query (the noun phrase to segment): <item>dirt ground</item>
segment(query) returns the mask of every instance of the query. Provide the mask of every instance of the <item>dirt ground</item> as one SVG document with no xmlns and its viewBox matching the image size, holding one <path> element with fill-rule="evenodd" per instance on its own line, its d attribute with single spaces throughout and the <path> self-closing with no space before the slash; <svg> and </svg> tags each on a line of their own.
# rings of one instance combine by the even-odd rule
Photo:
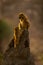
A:
<svg viewBox="0 0 43 65">
<path fill-rule="evenodd" d="M 30 26 L 32 27 L 30 33 L 30 49 L 31 53 L 33 53 L 35 60 L 35 65 L 43 65 L 43 38 L 42 35 L 43 37 L 42 33 L 43 35 L 42 31 L 40 31 L 37 29 L 36 28 L 34 25 Z"/>
</svg>

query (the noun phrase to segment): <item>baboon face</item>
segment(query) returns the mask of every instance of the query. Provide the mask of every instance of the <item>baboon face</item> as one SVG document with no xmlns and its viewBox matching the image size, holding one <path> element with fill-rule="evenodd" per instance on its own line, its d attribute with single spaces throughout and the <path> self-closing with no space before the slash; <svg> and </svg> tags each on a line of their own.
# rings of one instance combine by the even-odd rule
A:
<svg viewBox="0 0 43 65">
<path fill-rule="evenodd" d="M 24 14 L 20 14 L 19 16 L 20 24 L 23 26 L 25 18 Z"/>
<path fill-rule="evenodd" d="M 20 14 L 19 17 L 21 27 L 24 28 L 28 29 L 29 25 L 28 20 L 27 22 L 27 18 L 24 14 Z"/>
</svg>

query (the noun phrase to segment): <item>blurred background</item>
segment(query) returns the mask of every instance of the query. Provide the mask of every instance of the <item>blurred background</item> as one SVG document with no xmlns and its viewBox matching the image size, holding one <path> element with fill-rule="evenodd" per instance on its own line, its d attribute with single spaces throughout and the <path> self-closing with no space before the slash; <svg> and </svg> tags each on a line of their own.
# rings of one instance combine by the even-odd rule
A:
<svg viewBox="0 0 43 65">
<path fill-rule="evenodd" d="M 13 32 L 15 27 L 17 26 L 19 22 L 18 17 L 19 13 L 22 12 L 27 15 L 29 20 L 30 20 L 30 29 L 29 27 L 30 37 L 29 35 L 30 39 L 30 49 L 31 53 L 35 56 L 36 59 L 35 64 L 38 65 L 43 65 L 43 0 L 0 0 L 0 52 L 4 53 L 7 48 L 9 43 L 13 36 Z"/>
</svg>

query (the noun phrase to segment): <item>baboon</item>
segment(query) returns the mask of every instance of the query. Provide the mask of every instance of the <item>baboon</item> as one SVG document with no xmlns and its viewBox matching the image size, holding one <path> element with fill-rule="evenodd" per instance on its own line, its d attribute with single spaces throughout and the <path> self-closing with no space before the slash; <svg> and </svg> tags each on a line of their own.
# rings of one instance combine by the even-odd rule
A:
<svg viewBox="0 0 43 65">
<path fill-rule="evenodd" d="M 23 13 L 20 13 L 19 16 L 19 22 L 18 26 L 14 29 L 14 35 L 12 41 L 10 42 L 13 42 L 9 44 L 9 47 L 12 47 L 12 45 L 15 49 L 16 47 L 19 43 L 20 39 L 21 41 L 23 37 L 21 36 L 24 36 L 24 32 L 23 34 L 24 30 L 27 30 L 27 32 L 29 27 L 30 27 L 29 21 L 28 23 L 27 18 Z M 29 40 L 28 35 L 29 37 L 29 31 L 28 34 L 27 39 L 26 39 L 24 44 L 25 48 L 29 46 Z M 25 34 L 26 36 L 26 33 Z M 25 40 L 25 37 L 24 38 Z"/>
<path fill-rule="evenodd" d="M 20 21 L 18 25 L 18 28 L 17 26 L 14 32 L 14 39 L 15 37 L 14 41 L 15 39 L 17 43 L 15 43 L 15 45 L 18 44 L 19 40 L 21 39 L 22 40 L 21 36 L 24 36 L 24 33 L 23 35 L 24 30 L 27 30 L 27 32 L 30 25 L 28 21 L 27 22 L 27 17 L 22 13 L 19 14 L 19 19 Z M 25 47 L 28 47 L 29 43 L 29 39 L 28 38 L 25 42 Z M 28 35 L 29 37 L 29 33 L 28 31 Z M 16 34 L 16 32 L 17 32 L 17 33 Z M 26 35 L 26 34 L 25 33 L 25 35 Z M 25 37 L 24 38 L 25 40 Z"/>
</svg>

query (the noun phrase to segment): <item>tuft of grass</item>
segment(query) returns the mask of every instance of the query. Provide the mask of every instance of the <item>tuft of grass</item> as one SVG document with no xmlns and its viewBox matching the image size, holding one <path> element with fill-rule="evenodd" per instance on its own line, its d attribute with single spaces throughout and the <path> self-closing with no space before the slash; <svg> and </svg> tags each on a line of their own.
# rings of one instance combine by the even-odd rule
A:
<svg viewBox="0 0 43 65">
<path fill-rule="evenodd" d="M 1 20 L 0 21 L 0 40 L 4 40 L 3 39 L 8 37 L 9 36 L 11 32 L 11 28 L 10 27 L 6 22 L 7 21 Z"/>
</svg>

